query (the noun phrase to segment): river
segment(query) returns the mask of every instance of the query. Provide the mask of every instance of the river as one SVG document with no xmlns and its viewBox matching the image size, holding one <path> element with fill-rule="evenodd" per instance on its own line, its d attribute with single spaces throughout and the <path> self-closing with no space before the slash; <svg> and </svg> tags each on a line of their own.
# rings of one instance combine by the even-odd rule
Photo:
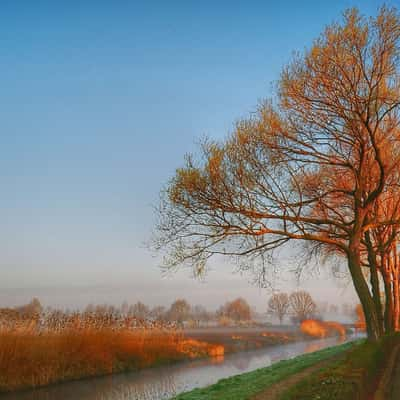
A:
<svg viewBox="0 0 400 400">
<path fill-rule="evenodd" d="M 279 361 L 342 343 L 340 338 L 327 338 L 316 340 L 299 342 L 262 348 L 257 350 L 225 355 L 224 357 L 206 359 L 190 361 L 168 366 L 153 368 L 137 372 L 125 373 L 64 383 L 38 389 L 7 394 L 0 396 L 3 400 L 70 400 L 74 399 L 83 400 L 162 400 L 169 399 L 175 395 L 194 388 L 207 386 L 216 382 L 221 379 L 267 366 Z M 351 336 L 346 341 L 357 339 L 357 337 Z"/>
</svg>

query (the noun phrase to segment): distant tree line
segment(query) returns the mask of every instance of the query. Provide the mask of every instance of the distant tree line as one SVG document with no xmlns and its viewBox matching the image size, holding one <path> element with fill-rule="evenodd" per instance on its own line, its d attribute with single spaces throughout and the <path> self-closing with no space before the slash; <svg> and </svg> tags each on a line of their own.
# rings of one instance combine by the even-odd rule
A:
<svg viewBox="0 0 400 400">
<path fill-rule="evenodd" d="M 324 315 L 331 314 L 341 315 L 355 320 L 357 314 L 355 306 L 347 303 L 343 304 L 340 311 L 339 306 L 325 302 L 318 305 L 312 297 L 307 291 L 299 290 L 290 294 L 282 292 L 273 294 L 268 301 L 267 312 L 270 316 L 277 318 L 281 325 L 285 317 L 290 317 L 291 323 L 300 323 L 307 319 L 324 319 Z"/>
<path fill-rule="evenodd" d="M 194 328 L 212 323 L 225 325 L 236 324 L 244 322 L 249 323 L 252 319 L 254 312 L 246 300 L 242 298 L 227 302 L 215 311 L 211 311 L 200 304 L 192 305 L 186 300 L 182 298 L 177 299 L 168 307 L 159 305 L 151 307 L 139 301 L 133 304 L 124 301 L 120 306 L 105 304 L 90 304 L 81 310 L 63 309 L 48 307 L 44 308 L 38 299 L 34 298 L 28 304 L 12 308 L 0 308 L 0 326 L 18 325 L 22 322 L 27 324 L 31 321 L 56 329 L 56 325 L 70 326 L 77 325 L 78 320 L 82 326 L 90 325 L 95 326 L 111 326 L 112 324 L 127 325 L 131 327 L 148 326 L 149 322 L 161 326 L 168 326 L 173 325 L 177 327 L 190 327 Z"/>
<path fill-rule="evenodd" d="M 0 326 L 24 323 L 28 326 L 33 320 L 36 325 L 57 330 L 61 327 L 104 327 L 119 326 L 128 328 L 147 327 L 155 326 L 160 327 L 195 328 L 202 326 L 216 325 L 223 326 L 256 324 L 265 320 L 265 315 L 259 314 L 254 310 L 244 298 L 239 297 L 231 301 L 228 301 L 214 311 L 209 310 L 201 304 L 192 305 L 183 298 L 177 299 L 168 307 L 159 305 L 151 307 L 139 301 L 131 305 L 125 301 L 119 306 L 104 304 L 89 304 L 83 310 L 59 309 L 50 307 L 44 308 L 38 299 L 34 298 L 28 304 L 12 308 L 0 308 Z M 326 302 L 318 305 L 307 291 L 297 291 L 290 294 L 284 293 L 277 293 L 271 296 L 268 302 L 267 314 L 278 319 L 281 325 L 285 317 L 290 317 L 290 323 L 297 323 L 310 318 L 323 319 L 323 315 L 328 312 L 337 314 L 339 310 L 338 305 L 330 305 Z M 358 314 L 355 307 L 349 304 L 343 304 L 341 313 L 355 320 Z"/>
</svg>

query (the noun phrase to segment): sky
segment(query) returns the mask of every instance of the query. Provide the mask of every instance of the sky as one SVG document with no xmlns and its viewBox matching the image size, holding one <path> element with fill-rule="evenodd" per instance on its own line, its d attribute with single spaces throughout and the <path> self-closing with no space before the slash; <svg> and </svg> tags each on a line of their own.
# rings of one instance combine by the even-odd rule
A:
<svg viewBox="0 0 400 400">
<path fill-rule="evenodd" d="M 184 154 L 195 151 L 197 142 L 205 136 L 221 140 L 232 129 L 234 121 L 254 110 L 259 100 L 271 96 L 282 67 L 291 59 L 294 51 L 301 51 L 311 44 L 328 23 L 338 19 L 346 8 L 357 6 L 365 15 L 373 15 L 380 5 L 380 1 L 210 1 L 25 1 L 5 1 L 1 2 L 0 25 L 0 106 L 0 304 L 11 305 L 23 302 L 37 294 L 45 303 L 73 307 L 92 302 L 98 303 L 142 300 L 150 304 L 167 304 L 179 296 L 211 307 L 239 295 L 246 296 L 253 305 L 263 309 L 267 293 L 249 284 L 249 277 L 231 273 L 233 267 L 217 259 L 205 282 L 194 281 L 189 270 L 182 270 L 165 278 L 160 271 L 160 259 L 151 254 L 145 246 L 155 222 L 153 208 L 157 203 L 159 192 L 182 164 Z M 318 298 L 326 297 L 333 302 L 354 298 L 353 287 L 330 281 L 328 272 L 302 283 Z M 283 288 L 296 289 L 296 283 L 288 280 Z M 387 5 L 400 5 L 398 1 L 386 1 Z"/>
</svg>

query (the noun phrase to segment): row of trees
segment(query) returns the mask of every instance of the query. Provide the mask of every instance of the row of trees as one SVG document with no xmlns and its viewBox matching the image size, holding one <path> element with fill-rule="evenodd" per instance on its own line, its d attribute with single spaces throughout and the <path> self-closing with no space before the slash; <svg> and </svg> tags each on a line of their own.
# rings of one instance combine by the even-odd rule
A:
<svg viewBox="0 0 400 400">
<path fill-rule="evenodd" d="M 327 315 L 325 314 L 334 315 L 339 315 L 343 317 L 345 317 L 349 319 L 353 319 L 355 318 L 357 314 L 356 312 L 355 305 L 350 303 L 344 303 L 339 306 L 340 305 L 334 304 L 330 304 L 329 302 L 325 301 L 317 303 L 318 310 L 321 315 Z"/>
<path fill-rule="evenodd" d="M 134 317 L 140 320 L 146 320 L 150 319 L 160 322 L 174 322 L 181 324 L 191 318 L 198 318 L 201 314 L 203 319 L 207 313 L 207 311 L 204 307 L 197 305 L 193 307 L 184 299 L 177 299 L 169 307 L 161 306 L 150 307 L 139 301 L 134 304 L 128 304 L 125 300 L 120 307 L 118 307 L 111 305 L 95 305 L 90 304 L 85 308 L 84 312 L 89 313 L 103 313 L 105 312 L 113 314 Z"/>
<path fill-rule="evenodd" d="M 317 303 L 308 292 L 301 290 L 289 294 L 282 292 L 273 294 L 268 301 L 267 313 L 270 315 L 277 318 L 281 323 L 286 316 L 290 316 L 291 321 L 295 324 L 307 319 L 316 319 L 323 320 L 327 316 L 341 319 L 346 318 L 349 320 L 353 321 L 357 319 L 360 311 L 354 304 L 345 303 L 341 305 L 341 307 L 335 304 L 330 304 L 326 301 L 321 303 Z"/>
<path fill-rule="evenodd" d="M 82 312 L 67 310 L 61 312 L 68 315 L 76 313 L 82 313 L 82 315 L 109 315 L 117 317 L 131 317 L 141 321 L 149 320 L 156 321 L 161 323 L 172 322 L 182 326 L 184 322 L 191 321 L 193 325 L 199 325 L 206 322 L 219 320 L 222 316 L 236 322 L 243 321 L 249 321 L 252 317 L 253 313 L 250 306 L 244 298 L 238 298 L 232 301 L 227 302 L 216 311 L 214 312 L 208 310 L 202 305 L 198 304 L 193 306 L 185 299 L 177 299 L 169 307 L 161 306 L 150 307 L 140 301 L 134 304 L 128 304 L 126 301 L 120 306 L 105 304 L 100 304 L 96 305 L 90 304 L 84 308 Z M 11 309 L 0 309 L 4 315 L 8 315 L 6 311 L 11 311 L 15 315 L 19 314 L 27 318 L 37 317 L 41 314 L 49 314 L 62 311 L 48 307 L 44 309 L 38 298 L 34 298 L 32 301 L 25 305 Z"/>
<path fill-rule="evenodd" d="M 85 312 L 94 313 L 98 313 L 107 312 L 115 314 L 120 314 L 129 316 L 133 316 L 139 319 L 150 319 L 162 322 L 174 322 L 182 326 L 184 322 L 191 321 L 193 325 L 199 325 L 214 320 L 218 320 L 223 316 L 235 322 L 252 320 L 251 319 L 253 313 L 250 306 L 246 300 L 242 298 L 239 298 L 225 303 L 214 312 L 208 310 L 202 305 L 198 304 L 193 306 L 185 299 L 177 299 L 167 308 L 163 306 L 157 306 L 150 308 L 140 301 L 130 306 L 126 301 L 119 308 L 111 305 L 98 305 L 96 306 L 90 305 L 86 307 Z"/>
<path fill-rule="evenodd" d="M 204 306 L 199 304 L 192 306 L 184 299 L 177 299 L 168 308 L 161 306 L 149 307 L 141 302 L 129 305 L 125 300 L 120 307 L 104 304 L 96 305 L 90 304 L 82 311 L 59 310 L 49 307 L 44 309 L 37 297 L 27 304 L 13 309 L 0 309 L 0 314 L 5 316 L 10 315 L 19 315 L 27 319 L 38 318 L 42 315 L 46 316 L 62 314 L 68 316 L 75 314 L 86 316 L 108 316 L 118 318 L 133 318 L 144 323 L 151 321 L 162 324 L 173 323 L 182 326 L 186 321 L 193 326 L 198 326 L 212 322 L 224 325 L 224 324 L 248 322 L 258 318 L 263 320 L 266 315 L 258 314 L 253 310 L 245 299 L 239 297 L 222 305 L 215 311 L 209 311 Z M 310 318 L 323 319 L 326 312 L 338 313 L 337 306 L 325 303 L 318 306 L 307 291 L 297 291 L 290 294 L 284 293 L 277 293 L 271 296 L 268 302 L 267 314 L 274 317 L 278 318 L 281 324 L 285 316 L 290 316 L 293 323 L 297 323 Z M 362 310 L 348 304 L 343 304 L 342 315 L 348 315 L 354 319 L 361 314 Z M 11 314 L 6 312 L 11 310 Z"/>
<path fill-rule="evenodd" d="M 156 248 L 165 251 L 165 264 L 174 267 L 181 264 L 191 264 L 196 273 L 204 273 L 209 257 L 220 254 L 237 258 L 239 266 L 252 267 L 261 279 L 267 277 L 275 250 L 294 242 L 300 243 L 308 256 L 323 256 L 324 260 L 340 259 L 345 262 L 364 311 L 369 339 L 376 340 L 384 333 L 400 329 L 400 264 L 398 246 L 400 226 L 400 18 L 397 10 L 383 7 L 375 18 L 364 18 L 355 8 L 347 11 L 342 22 L 330 25 L 304 54 L 297 54 L 283 71 L 277 86 L 277 96 L 262 103 L 253 115 L 238 122 L 233 133 L 224 142 L 204 141 L 198 157 L 188 156 L 184 167 L 179 169 L 163 193 L 154 243 Z M 385 301 L 380 300 L 384 291 Z"/>
<path fill-rule="evenodd" d="M 270 297 L 268 304 L 268 312 L 269 314 L 278 318 L 281 325 L 285 316 L 291 315 L 293 322 L 300 322 L 307 319 L 314 318 L 317 316 L 317 306 L 309 293 L 305 291 L 296 291 L 289 295 L 286 293 L 277 293 Z"/>
</svg>

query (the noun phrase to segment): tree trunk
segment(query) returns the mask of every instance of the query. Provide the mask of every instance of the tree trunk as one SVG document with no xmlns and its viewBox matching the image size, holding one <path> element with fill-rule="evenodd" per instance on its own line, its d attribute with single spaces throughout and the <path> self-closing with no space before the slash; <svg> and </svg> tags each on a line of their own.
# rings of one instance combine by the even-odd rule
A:
<svg viewBox="0 0 400 400">
<path fill-rule="evenodd" d="M 350 247 L 350 250 L 348 256 L 348 265 L 352 278 L 354 286 L 360 300 L 365 316 L 368 339 L 372 341 L 378 340 L 380 336 L 379 322 L 374 302 L 361 269 L 359 250 Z"/>
<path fill-rule="evenodd" d="M 368 261 L 370 268 L 370 280 L 372 291 L 373 298 L 379 324 L 379 335 L 382 335 L 384 332 L 384 317 L 382 309 L 382 304 L 380 296 L 380 292 L 378 271 L 376 259 L 376 255 L 373 248 L 369 232 L 366 232 L 365 235 L 367 245 L 368 255 Z"/>
<path fill-rule="evenodd" d="M 399 281 L 397 276 L 396 275 L 393 279 L 393 297 L 394 301 L 393 312 L 393 327 L 394 331 L 399 331 L 400 306 L 399 291 Z"/>
<path fill-rule="evenodd" d="M 382 273 L 384 282 L 385 294 L 385 314 L 384 312 L 385 329 L 386 333 L 389 333 L 393 331 L 394 326 L 393 321 L 394 317 L 393 310 L 393 300 L 392 287 L 391 283 L 390 274 L 387 272 L 385 267 L 384 266 L 384 271 Z"/>
<path fill-rule="evenodd" d="M 398 252 L 397 251 L 397 239 L 393 245 L 393 262 L 392 277 L 393 283 L 392 281 L 394 307 L 393 312 L 393 325 L 394 331 L 399 331 L 400 326 L 400 308 L 399 275 L 400 269 Z"/>
<path fill-rule="evenodd" d="M 370 267 L 371 269 L 370 274 L 371 272 L 371 284 L 374 303 L 378 321 L 379 335 L 381 336 L 384 332 L 384 318 L 382 310 L 382 306 L 380 297 L 379 280 L 376 265 Z"/>
</svg>

